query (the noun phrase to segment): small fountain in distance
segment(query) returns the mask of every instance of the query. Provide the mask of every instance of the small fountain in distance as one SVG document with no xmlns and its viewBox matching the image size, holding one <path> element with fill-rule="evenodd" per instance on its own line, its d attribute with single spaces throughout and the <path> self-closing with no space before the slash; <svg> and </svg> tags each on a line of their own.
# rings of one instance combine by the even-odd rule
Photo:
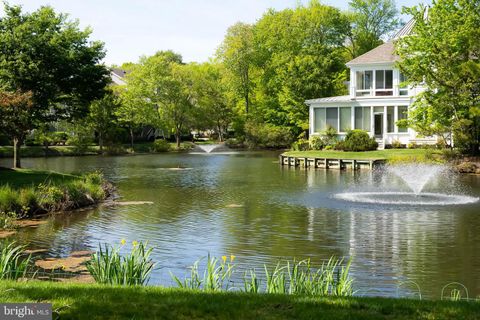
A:
<svg viewBox="0 0 480 320">
<path fill-rule="evenodd" d="M 216 144 L 196 144 L 194 149 L 192 153 L 197 154 L 202 154 L 206 155 L 211 154 L 233 154 L 237 152 L 234 152 L 223 143 L 218 143 Z"/>
<path fill-rule="evenodd" d="M 208 153 L 210 153 L 216 149 L 224 145 L 220 144 L 201 144 L 196 146 L 205 152 Z"/>
<path fill-rule="evenodd" d="M 336 194 L 335 197 L 343 200 L 362 203 L 390 205 L 432 205 L 437 206 L 467 204 L 477 202 L 479 198 L 463 195 L 428 192 L 424 192 L 425 187 L 434 179 L 448 173 L 450 169 L 446 166 L 430 164 L 422 164 L 412 163 L 410 164 L 396 165 L 388 166 L 384 172 L 385 177 L 391 181 L 393 180 L 391 175 L 399 178 L 410 190 L 410 192 L 400 191 L 384 191 L 362 192 L 348 192 Z"/>
</svg>

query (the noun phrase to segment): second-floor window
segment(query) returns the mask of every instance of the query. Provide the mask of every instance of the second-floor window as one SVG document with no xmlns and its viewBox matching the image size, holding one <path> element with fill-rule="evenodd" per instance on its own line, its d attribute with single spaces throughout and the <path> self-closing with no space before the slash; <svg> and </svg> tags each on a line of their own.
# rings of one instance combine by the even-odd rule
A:
<svg viewBox="0 0 480 320">
<path fill-rule="evenodd" d="M 399 74 L 399 95 L 402 96 L 407 96 L 408 94 L 408 86 L 404 84 L 407 80 L 405 75 L 401 72 Z"/>
<path fill-rule="evenodd" d="M 356 74 L 356 90 L 357 96 L 366 96 L 371 95 L 371 90 L 373 86 L 373 71 L 369 70 L 367 71 L 357 71 Z"/>
<path fill-rule="evenodd" d="M 375 95 L 378 96 L 389 96 L 393 95 L 393 70 L 376 70 L 375 73 Z"/>
</svg>

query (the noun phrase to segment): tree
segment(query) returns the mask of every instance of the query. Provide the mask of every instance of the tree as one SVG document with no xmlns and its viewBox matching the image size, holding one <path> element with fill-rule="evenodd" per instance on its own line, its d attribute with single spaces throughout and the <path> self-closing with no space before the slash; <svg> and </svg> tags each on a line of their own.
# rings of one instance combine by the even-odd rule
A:
<svg viewBox="0 0 480 320">
<path fill-rule="evenodd" d="M 223 80 L 224 70 L 223 65 L 213 62 L 209 62 L 201 64 L 191 64 L 193 80 L 193 90 L 195 99 L 195 122 L 193 125 L 207 129 L 214 129 L 218 135 L 219 141 L 223 141 L 228 125 L 232 122 L 233 113 L 232 102 L 228 100 L 226 84 Z"/>
<path fill-rule="evenodd" d="M 20 153 L 20 146 L 19 142 L 23 140 L 28 131 L 32 129 L 33 123 L 32 113 L 33 109 L 32 96 L 32 92 L 19 92 L 21 91 L 14 92 L 0 91 L 0 127 L 6 134 L 10 136 L 13 142 L 14 159 L 13 160 L 13 168 L 21 168 Z"/>
<path fill-rule="evenodd" d="M 352 26 L 350 37 L 351 47 L 350 46 L 351 58 L 354 58 L 373 49 L 383 43 L 382 38 L 397 28 L 402 23 L 398 17 L 399 13 L 394 0 L 351 0 L 349 4 L 351 11 L 350 15 Z"/>
<path fill-rule="evenodd" d="M 253 45 L 254 29 L 253 25 L 242 23 L 237 23 L 229 28 L 223 42 L 217 52 L 217 56 L 224 65 L 229 74 L 232 79 L 233 89 L 244 100 L 245 112 L 248 115 L 250 107 L 253 88 L 252 73 L 254 66 L 254 59 L 255 53 Z"/>
<path fill-rule="evenodd" d="M 113 93 L 109 93 L 101 99 L 93 101 L 90 106 L 88 115 L 87 120 L 90 126 L 98 135 L 99 148 L 101 153 L 103 153 L 103 148 L 105 140 L 114 130 L 116 126 L 116 117 L 115 113 L 119 107 L 119 104 L 116 97 Z"/>
<path fill-rule="evenodd" d="M 137 123 L 141 122 L 152 125 L 156 127 L 165 127 L 173 131 L 176 139 L 177 147 L 180 147 L 180 140 L 182 132 L 186 127 L 191 119 L 191 115 L 193 107 L 193 92 L 192 73 L 188 66 L 181 63 L 181 56 L 170 51 L 161 51 L 150 57 L 143 57 L 140 62 L 127 77 L 127 85 L 124 91 L 124 95 L 126 103 L 133 112 L 129 114 L 138 118 Z"/>
<path fill-rule="evenodd" d="M 478 154 L 480 142 L 480 43 L 480 7 L 479 1 L 461 0 L 436 0 L 428 11 L 428 18 L 426 18 L 427 7 L 421 5 L 405 9 L 405 13 L 412 15 L 415 20 L 415 25 L 410 35 L 399 39 L 396 45 L 396 52 L 400 57 L 399 68 L 405 75 L 409 85 L 424 87 L 424 91 L 416 97 L 409 115 L 408 124 L 423 134 L 429 134 L 433 132 L 452 130 L 456 144 L 468 150 L 473 154 Z"/>
<path fill-rule="evenodd" d="M 89 42 L 90 29 L 80 30 L 78 21 L 67 21 L 67 15 L 55 13 L 51 7 L 45 6 L 31 13 L 23 13 L 20 6 L 11 6 L 5 3 L 4 8 L 5 14 L 0 19 L 0 86 L 10 92 L 31 92 L 33 105 L 30 111 L 32 128 L 40 124 L 61 119 L 73 119 L 82 117 L 86 115 L 90 102 L 103 96 L 105 87 L 110 80 L 107 68 L 99 62 L 105 55 L 102 42 Z"/>
<path fill-rule="evenodd" d="M 308 107 L 303 103 L 307 99 L 343 94 L 347 91 L 343 82 L 346 80 L 345 53 L 344 42 L 350 27 L 348 18 L 334 7 L 323 5 L 317 1 L 311 1 L 308 5 L 280 11 L 269 10 L 255 25 L 255 49 L 257 53 L 256 64 L 260 70 L 256 85 L 257 109 L 256 122 L 268 122 L 278 126 L 289 126 L 296 135 L 308 127 Z"/>
</svg>

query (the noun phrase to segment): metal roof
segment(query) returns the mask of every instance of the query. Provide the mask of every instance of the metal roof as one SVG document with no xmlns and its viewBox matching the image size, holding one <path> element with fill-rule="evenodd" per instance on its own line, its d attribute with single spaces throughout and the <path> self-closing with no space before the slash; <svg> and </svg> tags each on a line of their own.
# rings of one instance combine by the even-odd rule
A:
<svg viewBox="0 0 480 320">
<path fill-rule="evenodd" d="M 348 102 L 354 100 L 348 95 L 343 95 L 345 96 L 340 96 L 328 97 L 306 100 L 305 103 L 310 104 L 314 103 L 337 102 Z"/>
</svg>

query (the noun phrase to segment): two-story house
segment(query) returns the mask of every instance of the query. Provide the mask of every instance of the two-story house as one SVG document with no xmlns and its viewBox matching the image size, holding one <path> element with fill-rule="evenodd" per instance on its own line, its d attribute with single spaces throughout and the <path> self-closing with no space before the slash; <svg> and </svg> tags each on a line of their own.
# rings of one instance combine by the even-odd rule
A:
<svg viewBox="0 0 480 320">
<path fill-rule="evenodd" d="M 375 137 L 380 149 L 396 140 L 405 145 L 412 142 L 423 144 L 431 144 L 436 142 L 436 137 L 417 137 L 417 133 L 411 128 L 398 127 L 396 124 L 398 120 L 407 118 L 409 109 L 415 96 L 423 89 L 408 87 L 401 84 L 406 80 L 395 64 L 399 58 L 394 53 L 394 40 L 407 35 L 411 32 L 414 23 L 413 19 L 405 25 L 391 40 L 360 56 L 350 61 L 346 64 L 350 69 L 349 95 L 306 100 L 306 103 L 309 107 L 309 136 L 320 135 L 330 126 L 336 129 L 340 137 L 344 137 L 349 129 L 359 129 L 367 131 L 371 136 Z"/>
</svg>

